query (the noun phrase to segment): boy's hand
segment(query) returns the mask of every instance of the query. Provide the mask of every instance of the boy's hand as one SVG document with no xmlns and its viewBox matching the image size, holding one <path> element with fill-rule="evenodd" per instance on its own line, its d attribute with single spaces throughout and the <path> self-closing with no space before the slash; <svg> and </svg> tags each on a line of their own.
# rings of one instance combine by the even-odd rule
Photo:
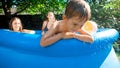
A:
<svg viewBox="0 0 120 68">
<path fill-rule="evenodd" d="M 64 32 L 63 39 L 73 38 L 75 34 L 75 32 L 66 32 L 65 34 Z"/>
</svg>

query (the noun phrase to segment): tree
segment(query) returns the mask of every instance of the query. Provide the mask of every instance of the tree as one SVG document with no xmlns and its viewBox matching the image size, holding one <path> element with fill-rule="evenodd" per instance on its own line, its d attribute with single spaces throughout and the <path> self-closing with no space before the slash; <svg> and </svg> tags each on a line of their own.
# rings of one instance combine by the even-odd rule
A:
<svg viewBox="0 0 120 68">
<path fill-rule="evenodd" d="M 89 3 L 91 7 L 92 13 L 92 15 L 91 20 L 92 20 L 98 23 L 98 26 L 101 28 L 113 28 L 117 30 L 118 30 L 119 34 L 120 32 L 120 26 L 119 28 L 120 24 L 120 0 L 87 0 Z M 120 51 L 120 36 L 117 42 L 118 43 L 116 43 L 113 45 L 118 48 L 115 49 Z"/>
<path fill-rule="evenodd" d="M 2 7 L 4 11 L 5 15 L 8 15 L 6 16 L 11 15 L 15 15 L 19 13 L 24 13 L 35 14 L 39 13 L 37 14 L 44 14 L 49 11 L 55 11 L 56 14 L 61 14 L 64 9 L 65 6 L 67 2 L 67 0 L 63 1 L 65 0 L 1 0 L 2 3 Z M 17 10 L 14 14 L 11 14 L 11 8 L 15 6 Z"/>
<path fill-rule="evenodd" d="M 6 19 L 7 23 L 8 23 L 11 17 L 11 15 L 16 15 L 21 13 L 24 14 L 33 14 L 31 15 L 38 14 L 42 14 L 43 17 L 41 18 L 43 18 L 48 11 L 52 11 L 56 13 L 54 14 L 61 14 L 63 11 L 66 4 L 68 0 L 0 0 L 0 1 L 2 4 L 1 8 L 5 11 L 4 12 Z M 17 9 L 16 10 L 13 14 L 12 9 L 13 8 Z"/>
</svg>

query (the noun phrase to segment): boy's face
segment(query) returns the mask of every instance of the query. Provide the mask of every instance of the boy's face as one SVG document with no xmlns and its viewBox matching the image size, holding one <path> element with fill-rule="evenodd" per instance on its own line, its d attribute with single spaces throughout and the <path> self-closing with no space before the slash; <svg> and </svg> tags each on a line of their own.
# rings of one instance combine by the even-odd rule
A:
<svg viewBox="0 0 120 68">
<path fill-rule="evenodd" d="M 85 21 L 78 18 L 80 17 L 71 17 L 73 18 L 66 19 L 68 30 L 73 32 L 79 30 L 77 29 L 81 29 L 82 25 L 83 26 L 85 22 Z"/>
</svg>

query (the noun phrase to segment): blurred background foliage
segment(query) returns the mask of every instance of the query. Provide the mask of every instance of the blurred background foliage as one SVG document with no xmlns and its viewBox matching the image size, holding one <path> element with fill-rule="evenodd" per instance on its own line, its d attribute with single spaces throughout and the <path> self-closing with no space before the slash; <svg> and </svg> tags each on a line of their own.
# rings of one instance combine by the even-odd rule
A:
<svg viewBox="0 0 120 68">
<path fill-rule="evenodd" d="M 89 2 L 92 10 L 92 20 L 96 21 L 99 25 L 99 27 L 106 28 L 116 28 L 120 33 L 120 27 L 119 29 L 120 23 L 120 11 L 119 13 L 120 9 L 120 0 L 95 0 L 91 2 Z"/>
<path fill-rule="evenodd" d="M 1 0 L 1 4 L 0 5 L 1 5 L 3 10 L 4 10 L 4 14 L 7 15 L 8 18 L 10 15 L 27 14 L 33 15 L 38 14 L 42 14 L 42 18 L 44 18 L 44 15 L 46 15 L 48 11 L 52 11 L 56 14 L 61 14 L 63 11 L 65 6 L 68 1 L 69 0 Z M 13 12 L 8 10 L 12 10 L 10 9 L 15 9 L 15 11 Z M 1 13 L 3 11 L 1 10 L 0 10 Z"/>
<path fill-rule="evenodd" d="M 92 13 L 91 21 L 92 20 L 96 22 L 97 22 L 99 28 L 113 28 L 117 30 L 118 30 L 118 31 L 120 35 L 120 0 L 87 0 L 89 3 L 91 7 Z M 115 42 L 114 46 L 115 50 L 120 52 L 120 36 L 117 42 Z"/>
</svg>

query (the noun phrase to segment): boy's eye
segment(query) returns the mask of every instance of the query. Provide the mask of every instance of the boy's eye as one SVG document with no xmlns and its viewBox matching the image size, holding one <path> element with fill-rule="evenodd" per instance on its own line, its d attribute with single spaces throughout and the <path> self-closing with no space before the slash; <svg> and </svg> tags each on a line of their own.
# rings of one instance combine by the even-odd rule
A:
<svg viewBox="0 0 120 68">
<path fill-rule="evenodd" d="M 73 25 L 76 26 L 78 24 L 74 23 Z"/>
<path fill-rule="evenodd" d="M 80 26 L 80 27 L 81 28 L 83 25 Z"/>
</svg>

